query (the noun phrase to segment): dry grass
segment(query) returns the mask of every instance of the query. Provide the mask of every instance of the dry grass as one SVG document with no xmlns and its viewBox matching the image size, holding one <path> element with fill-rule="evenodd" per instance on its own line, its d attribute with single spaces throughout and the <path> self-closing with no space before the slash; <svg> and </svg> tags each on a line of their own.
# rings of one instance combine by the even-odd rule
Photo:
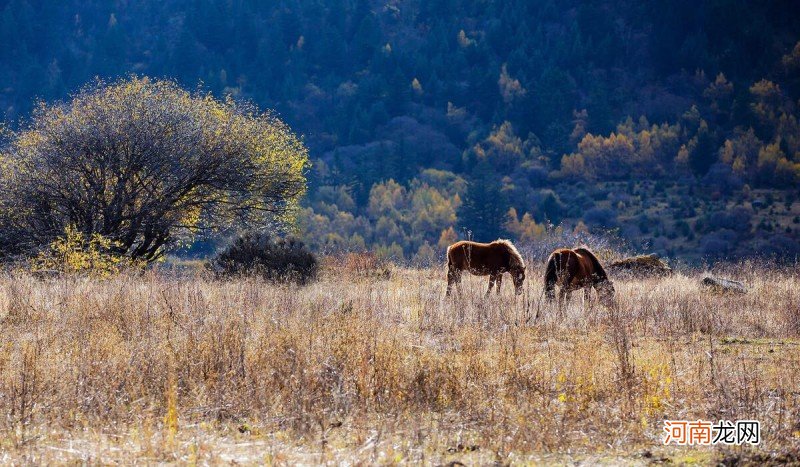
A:
<svg viewBox="0 0 800 467">
<path fill-rule="evenodd" d="M 465 298 L 445 301 L 443 270 L 398 270 L 386 280 L 341 269 L 327 270 L 321 281 L 308 287 L 278 286 L 254 280 L 220 282 L 197 278 L 168 278 L 155 274 L 98 281 L 75 278 L 40 280 L 22 274 L 0 277 L 0 462 L 154 462 L 335 463 L 344 461 L 372 463 L 521 462 L 647 462 L 664 457 L 682 462 L 705 462 L 723 455 L 769 455 L 800 450 L 800 278 L 797 274 L 741 267 L 729 272 L 752 287 L 746 296 L 708 295 L 698 288 L 700 275 L 617 282 L 619 308 L 614 311 L 574 301 L 563 315 L 540 303 L 539 271 L 531 271 L 523 297 L 514 297 L 507 282 L 502 295 L 483 300 L 484 280 L 467 278 Z M 762 446 L 728 450 L 661 447 L 661 419 L 761 419 Z"/>
</svg>

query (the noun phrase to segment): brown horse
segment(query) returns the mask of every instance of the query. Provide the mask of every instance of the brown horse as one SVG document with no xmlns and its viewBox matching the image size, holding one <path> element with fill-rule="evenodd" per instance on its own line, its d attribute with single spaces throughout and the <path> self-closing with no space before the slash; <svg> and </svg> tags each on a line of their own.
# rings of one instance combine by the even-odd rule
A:
<svg viewBox="0 0 800 467">
<path fill-rule="evenodd" d="M 557 284 L 560 288 L 559 295 L 559 308 L 563 307 L 564 298 L 569 302 L 572 292 L 584 288 L 584 297 L 587 302 L 590 297 L 591 288 L 594 287 L 602 304 L 609 306 L 613 303 L 613 299 L 615 292 L 613 284 L 609 279 L 604 269 L 595 255 L 586 248 L 582 247 L 574 249 L 557 249 L 550 256 L 547 262 L 545 276 L 545 293 L 548 300 L 552 301 L 555 297 L 555 288 Z"/>
<path fill-rule="evenodd" d="M 475 275 L 484 276 L 489 274 L 489 287 L 486 293 L 487 297 L 496 281 L 498 294 L 500 293 L 503 273 L 507 272 L 511 275 L 517 296 L 522 293 L 522 287 L 525 277 L 525 267 L 523 259 L 512 243 L 507 240 L 497 240 L 487 244 L 468 241 L 459 241 L 449 246 L 447 250 L 448 269 L 447 278 L 448 282 L 446 295 L 450 295 L 454 283 L 461 293 L 461 272 L 466 270 Z"/>
</svg>

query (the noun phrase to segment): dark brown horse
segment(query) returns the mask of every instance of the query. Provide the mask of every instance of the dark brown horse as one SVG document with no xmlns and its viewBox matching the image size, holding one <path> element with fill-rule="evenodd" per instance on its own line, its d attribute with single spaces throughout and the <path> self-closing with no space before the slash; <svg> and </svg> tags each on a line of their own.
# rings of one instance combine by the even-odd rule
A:
<svg viewBox="0 0 800 467">
<path fill-rule="evenodd" d="M 582 247 L 574 249 L 557 249 L 550 256 L 547 262 L 545 276 L 545 293 L 548 300 L 552 301 L 555 297 L 555 288 L 557 284 L 560 288 L 559 295 L 559 308 L 563 307 L 564 298 L 569 302 L 572 292 L 584 288 L 584 297 L 587 302 L 590 297 L 591 288 L 594 287 L 602 304 L 609 306 L 613 303 L 613 299 L 615 292 L 613 284 L 609 279 L 604 269 L 595 255 L 586 248 Z"/>
<path fill-rule="evenodd" d="M 489 287 L 486 293 L 487 297 L 496 281 L 498 294 L 500 293 L 503 273 L 507 272 L 511 275 L 515 288 L 516 294 L 521 294 L 523 282 L 525 278 L 525 267 L 523 259 L 512 243 L 507 240 L 497 240 L 487 244 L 468 241 L 459 241 L 448 247 L 447 252 L 448 267 L 447 278 L 448 282 L 447 289 L 447 296 L 451 294 L 452 287 L 455 283 L 460 293 L 461 289 L 460 283 L 462 271 L 466 270 L 475 275 L 484 276 L 489 274 Z"/>
</svg>

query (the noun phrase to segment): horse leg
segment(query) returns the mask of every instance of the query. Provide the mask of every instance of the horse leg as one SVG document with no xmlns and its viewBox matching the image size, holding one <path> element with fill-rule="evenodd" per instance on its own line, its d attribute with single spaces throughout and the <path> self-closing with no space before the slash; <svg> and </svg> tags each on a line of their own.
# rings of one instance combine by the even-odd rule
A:
<svg viewBox="0 0 800 467">
<path fill-rule="evenodd" d="M 462 272 L 461 270 L 458 270 L 454 271 L 454 282 L 456 286 L 457 292 L 461 297 L 463 294 L 462 283 L 461 285 Z"/>
<path fill-rule="evenodd" d="M 447 276 L 447 287 L 446 296 L 450 297 L 452 290 L 453 283 L 459 287 L 460 292 L 460 271 L 453 267 L 449 265 Z"/>
<path fill-rule="evenodd" d="M 446 297 L 449 297 L 451 294 L 453 281 L 450 269 L 448 268 L 447 276 L 447 280 Z"/>
<path fill-rule="evenodd" d="M 489 277 L 489 282 L 488 289 L 485 295 L 485 297 L 488 297 L 494 285 L 496 279 L 496 275 L 492 274 Z"/>
<path fill-rule="evenodd" d="M 589 304 L 591 296 L 591 286 L 586 286 L 588 287 L 584 287 L 584 308 Z"/>
<path fill-rule="evenodd" d="M 555 292 L 555 284 L 551 284 L 549 283 L 545 285 L 544 295 L 545 294 L 546 301 L 550 302 L 554 301 L 556 297 Z"/>
<path fill-rule="evenodd" d="M 501 292 L 501 287 L 503 274 L 501 273 L 497 275 L 496 280 L 496 293 L 499 295 Z"/>
</svg>

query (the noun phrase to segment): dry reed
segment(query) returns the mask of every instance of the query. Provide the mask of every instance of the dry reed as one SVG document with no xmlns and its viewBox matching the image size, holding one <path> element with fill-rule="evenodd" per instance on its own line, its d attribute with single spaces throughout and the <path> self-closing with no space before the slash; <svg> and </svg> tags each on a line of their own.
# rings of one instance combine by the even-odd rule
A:
<svg viewBox="0 0 800 467">
<path fill-rule="evenodd" d="M 741 267 L 729 271 L 751 287 L 747 296 L 710 295 L 699 288 L 699 275 L 616 282 L 618 307 L 611 310 L 575 298 L 562 315 L 542 301 L 540 271 L 530 271 L 523 296 L 514 298 L 509 282 L 501 295 L 483 299 L 485 279 L 466 278 L 464 297 L 445 301 L 443 270 L 395 270 L 388 279 L 353 273 L 345 268 L 327 270 L 320 281 L 307 287 L 273 285 L 259 280 L 214 281 L 200 277 L 170 278 L 157 273 L 100 280 L 64 278 L 41 280 L 22 274 L 0 276 L 0 462 L 145 461 L 279 463 L 442 463 L 456 460 L 479 462 L 646 460 L 639 455 L 689 456 L 705 461 L 729 453 L 713 449 L 661 448 L 662 419 L 761 419 L 764 442 L 755 449 L 736 448 L 734 455 L 797 452 L 800 443 L 800 278 L 793 272 Z"/>
</svg>

